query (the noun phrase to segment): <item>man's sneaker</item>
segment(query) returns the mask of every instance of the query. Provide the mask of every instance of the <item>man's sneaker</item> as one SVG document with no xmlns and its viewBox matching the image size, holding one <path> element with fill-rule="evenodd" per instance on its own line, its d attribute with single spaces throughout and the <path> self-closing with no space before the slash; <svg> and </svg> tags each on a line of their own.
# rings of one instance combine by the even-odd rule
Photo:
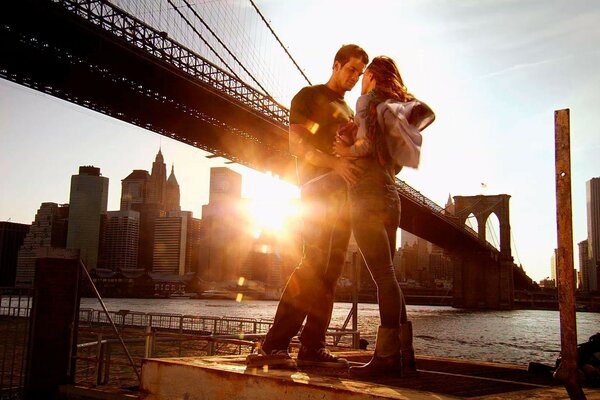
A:
<svg viewBox="0 0 600 400">
<path fill-rule="evenodd" d="M 286 350 L 273 350 L 268 353 L 259 348 L 258 353 L 248 355 L 246 359 L 246 364 L 247 368 L 263 368 L 265 367 L 273 369 L 283 369 L 296 370 L 297 366 L 296 362 L 289 354 Z"/>
<path fill-rule="evenodd" d="M 320 348 L 316 350 L 309 349 L 303 346 L 302 345 L 298 353 L 297 361 L 297 365 L 301 367 L 304 366 L 312 366 L 336 368 L 348 368 L 349 365 L 347 360 L 334 355 L 326 348 Z"/>
</svg>

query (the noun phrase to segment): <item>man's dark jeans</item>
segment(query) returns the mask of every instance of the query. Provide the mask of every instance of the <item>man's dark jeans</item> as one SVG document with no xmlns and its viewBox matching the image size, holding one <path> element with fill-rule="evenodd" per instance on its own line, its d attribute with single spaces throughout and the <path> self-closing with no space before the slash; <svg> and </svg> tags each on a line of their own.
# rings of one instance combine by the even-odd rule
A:
<svg viewBox="0 0 600 400">
<path fill-rule="evenodd" d="M 346 185 L 340 177 L 331 173 L 317 181 L 304 185 L 301 190 L 301 197 L 303 212 L 303 258 L 288 280 L 278 306 L 273 325 L 267 335 L 262 348 L 267 352 L 275 350 L 287 350 L 291 340 L 299 331 L 306 318 L 306 323 L 300 335 L 301 344 L 312 351 L 326 346 L 325 334 L 329 324 L 333 307 L 335 288 L 342 271 L 351 231 Z"/>
</svg>

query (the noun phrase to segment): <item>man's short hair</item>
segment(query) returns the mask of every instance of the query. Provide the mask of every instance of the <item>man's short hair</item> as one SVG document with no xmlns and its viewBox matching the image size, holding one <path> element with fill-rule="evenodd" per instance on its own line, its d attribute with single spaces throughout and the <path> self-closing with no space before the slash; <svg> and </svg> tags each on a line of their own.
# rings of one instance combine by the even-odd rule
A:
<svg viewBox="0 0 600 400">
<path fill-rule="evenodd" d="M 369 61 L 368 53 L 367 55 L 366 51 L 357 45 L 353 44 L 348 44 L 342 46 L 335 55 L 334 62 L 339 62 L 343 66 L 348 62 L 350 58 L 354 57 L 362 60 L 367 65 Z"/>
</svg>

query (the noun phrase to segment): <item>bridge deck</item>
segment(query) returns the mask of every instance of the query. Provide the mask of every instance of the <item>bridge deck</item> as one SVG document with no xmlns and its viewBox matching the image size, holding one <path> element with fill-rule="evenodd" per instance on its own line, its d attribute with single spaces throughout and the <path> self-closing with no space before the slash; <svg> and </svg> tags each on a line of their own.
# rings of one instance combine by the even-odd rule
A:
<svg viewBox="0 0 600 400">
<path fill-rule="evenodd" d="M 198 399 L 260 399 L 279 398 L 304 400 L 317 399 L 462 399 L 549 399 L 568 398 L 565 389 L 549 378 L 528 373 L 526 369 L 520 366 L 424 357 L 418 357 L 419 369 L 415 375 L 398 378 L 388 378 L 371 381 L 358 381 L 350 379 L 346 370 L 340 371 L 321 368 L 308 368 L 297 372 L 278 370 L 245 369 L 242 356 L 227 356 L 223 357 L 156 359 L 145 359 L 143 365 L 140 399 L 159 400 L 175 398 Z M 353 363 L 364 362 L 370 358 L 371 352 L 356 352 L 339 353 Z M 586 389 L 587 399 L 600 399 L 600 389 Z"/>
</svg>

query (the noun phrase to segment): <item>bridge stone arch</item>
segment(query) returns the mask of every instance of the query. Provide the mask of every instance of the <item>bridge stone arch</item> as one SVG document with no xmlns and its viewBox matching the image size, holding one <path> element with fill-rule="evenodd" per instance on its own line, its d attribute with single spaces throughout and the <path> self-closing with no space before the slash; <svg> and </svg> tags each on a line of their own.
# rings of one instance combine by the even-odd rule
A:
<svg viewBox="0 0 600 400">
<path fill-rule="evenodd" d="M 511 254 L 509 208 L 509 195 L 501 194 L 497 195 L 454 196 L 454 205 L 453 214 L 462 225 L 472 213 L 477 220 L 478 230 L 477 234 L 480 241 L 486 244 L 486 223 L 491 214 L 495 214 L 500 224 L 500 252 L 496 252 L 496 257 L 490 257 L 490 251 L 463 252 L 458 258 L 454 271 L 454 305 L 458 307 L 479 308 L 512 309 L 514 305 L 513 259 Z"/>
<path fill-rule="evenodd" d="M 504 260 L 512 260 L 512 256 L 510 238 L 510 222 L 509 203 L 510 195 L 504 194 L 498 195 L 455 196 L 454 197 L 454 214 L 460 223 L 464 225 L 468 216 L 473 213 L 477 221 L 478 229 L 478 236 L 481 241 L 486 241 L 486 224 L 489 217 L 493 212 L 499 220 L 500 250 L 500 258 Z"/>
</svg>

